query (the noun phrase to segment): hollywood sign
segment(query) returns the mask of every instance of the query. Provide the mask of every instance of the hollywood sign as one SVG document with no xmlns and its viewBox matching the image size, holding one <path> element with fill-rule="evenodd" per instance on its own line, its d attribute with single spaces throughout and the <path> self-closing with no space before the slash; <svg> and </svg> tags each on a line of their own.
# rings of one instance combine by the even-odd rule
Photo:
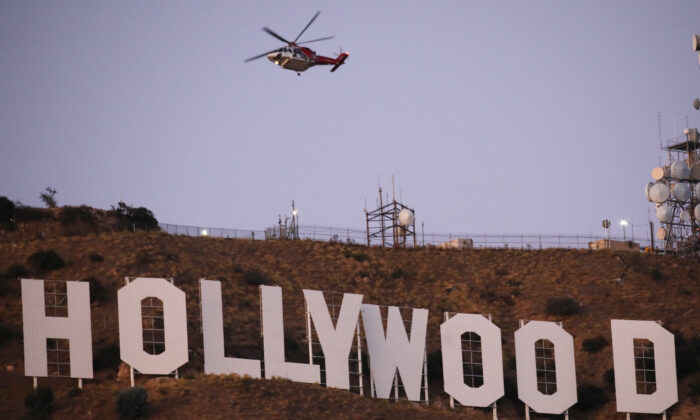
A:
<svg viewBox="0 0 700 420">
<path fill-rule="evenodd" d="M 335 326 L 322 291 L 303 290 L 308 313 L 307 327 L 312 323 L 321 346 L 325 363 L 325 386 L 350 389 L 349 357 L 361 315 L 369 357 L 373 397 L 390 399 L 396 375 L 400 376 L 407 399 L 419 402 L 423 381 L 427 381 L 425 368 L 428 309 L 411 308 L 410 335 L 406 331 L 399 307 L 388 307 L 385 329 L 379 305 L 362 303 L 363 295 L 344 293 Z M 170 282 L 160 278 L 137 278 L 118 290 L 119 343 L 121 359 L 142 374 L 169 375 L 188 361 L 186 294 Z M 617 411 L 631 413 L 661 413 L 678 401 L 676 375 L 674 336 L 654 321 L 611 320 L 611 326 Z M 488 407 L 504 395 L 501 329 L 481 314 L 456 314 L 440 325 L 444 391 L 457 402 L 465 406 Z M 529 321 L 514 333 L 518 397 L 528 407 L 539 413 L 562 414 L 577 402 L 573 337 L 555 322 Z M 69 339 L 70 378 L 93 378 L 89 283 L 66 281 L 67 317 L 46 316 L 44 280 L 21 279 L 25 365 L 25 376 L 47 377 L 47 339 Z M 299 382 L 321 383 L 320 365 L 287 362 L 285 358 L 282 289 L 275 286 L 260 286 L 265 378 L 280 377 Z M 204 358 L 204 372 L 208 374 L 235 374 L 262 378 L 261 360 L 225 357 L 221 285 L 219 281 L 201 279 L 200 284 Z M 143 347 L 142 301 L 153 296 L 162 301 L 164 340 L 164 352 L 150 355 Z M 653 344 L 656 391 L 645 395 L 637 392 L 634 339 L 645 339 Z M 477 334 L 481 341 L 483 384 L 477 387 L 464 383 L 461 335 L 469 332 Z M 554 352 L 556 392 L 548 395 L 538 390 L 535 345 L 540 339 L 553 343 Z"/>
</svg>

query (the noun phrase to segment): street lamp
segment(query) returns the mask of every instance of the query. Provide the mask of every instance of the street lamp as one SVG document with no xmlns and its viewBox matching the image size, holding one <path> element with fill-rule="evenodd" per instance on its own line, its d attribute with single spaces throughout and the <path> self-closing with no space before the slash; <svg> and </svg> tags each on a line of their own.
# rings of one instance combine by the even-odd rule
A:
<svg viewBox="0 0 700 420">
<path fill-rule="evenodd" d="M 208 236 L 208 231 L 207 229 L 203 229 L 200 231 L 200 235 L 203 236 Z"/>
<path fill-rule="evenodd" d="M 622 225 L 623 231 L 623 239 L 626 240 L 626 227 L 628 224 L 628 222 L 624 219 L 623 218 L 620 222 L 621 227 Z"/>
<path fill-rule="evenodd" d="M 299 238 L 298 225 L 298 210 L 295 205 L 294 201 L 292 201 L 292 224 L 291 229 L 292 237 L 293 239 L 297 239 Z"/>
</svg>

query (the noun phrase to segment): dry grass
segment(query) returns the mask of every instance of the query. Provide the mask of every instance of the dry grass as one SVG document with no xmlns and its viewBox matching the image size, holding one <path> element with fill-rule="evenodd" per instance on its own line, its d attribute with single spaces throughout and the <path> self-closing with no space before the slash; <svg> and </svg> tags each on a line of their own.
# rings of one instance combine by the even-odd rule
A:
<svg viewBox="0 0 700 420">
<path fill-rule="evenodd" d="M 124 284 L 124 276 L 174 277 L 176 285 L 187 293 L 191 361 L 181 369 L 181 375 L 194 375 L 197 379 L 164 385 L 164 392 L 148 390 L 157 417 L 171 416 L 186 407 L 189 416 L 207 418 L 219 416 L 266 417 L 272 414 L 272 400 L 284 414 L 312 412 L 320 417 L 348 415 L 352 417 L 429 417 L 450 416 L 450 411 L 427 409 L 409 404 L 390 404 L 313 386 L 274 381 L 247 381 L 201 376 L 202 361 L 198 278 L 222 280 L 227 355 L 261 358 L 258 287 L 245 279 L 245 273 L 257 272 L 273 284 L 284 287 L 285 333 L 297 339 L 305 335 L 302 288 L 362 294 L 366 303 L 429 308 L 428 352 L 439 350 L 439 327 L 444 311 L 490 314 L 502 330 L 506 377 L 513 381 L 513 335 L 520 319 L 563 321 L 566 329 L 574 336 L 578 384 L 589 383 L 606 389 L 611 401 L 595 413 L 580 414 L 579 418 L 616 418 L 613 391 L 605 387 L 604 372 L 613 367 L 611 345 L 593 354 L 582 350 L 583 339 L 601 336 L 610 344 L 610 319 L 664 320 L 664 326 L 689 338 L 698 335 L 697 307 L 699 288 L 700 263 L 694 260 L 620 253 L 554 249 L 538 251 L 485 249 L 464 251 L 429 248 L 398 250 L 309 241 L 277 242 L 172 236 L 162 233 L 111 233 L 0 243 L 0 274 L 16 263 L 27 265 L 27 257 L 39 250 L 54 250 L 66 261 L 66 267 L 44 273 L 32 273 L 39 279 L 79 280 L 94 277 L 107 289 L 107 300 L 92 305 L 94 351 L 117 341 L 116 290 Z M 3 366 L 12 364 L 16 371 L 0 373 L 0 382 L 13 390 L 0 396 L 0 412 L 21 416 L 23 396 L 32 379 L 22 377 L 22 348 L 18 336 L 0 344 Z M 78 401 L 92 401 L 96 414 L 113 416 L 114 395 L 127 385 L 114 383 L 109 372 L 99 372 L 83 395 L 71 399 L 56 390 L 58 411 L 69 418 Z M 10 331 L 21 332 L 21 306 L 18 280 L 5 279 L 0 298 L 0 318 Z M 678 382 L 682 402 L 673 409 L 674 419 L 693 418 L 692 412 L 697 410 L 697 397 L 688 397 L 688 387 L 699 380 L 697 373 Z M 547 315 L 546 308 L 548 298 L 568 297 L 580 305 L 580 311 L 571 315 Z M 522 404 L 507 398 L 498 403 L 503 418 L 521 418 Z M 431 385 L 431 403 L 445 406 L 448 402 L 438 382 Z M 242 391 L 245 382 L 250 389 L 247 398 L 233 398 Z M 90 254 L 101 254 L 103 262 L 91 261 Z M 217 392 L 216 397 L 186 397 Z M 306 357 L 302 353 L 289 355 L 290 360 Z M 470 419 L 483 414 L 477 410 Z"/>
</svg>

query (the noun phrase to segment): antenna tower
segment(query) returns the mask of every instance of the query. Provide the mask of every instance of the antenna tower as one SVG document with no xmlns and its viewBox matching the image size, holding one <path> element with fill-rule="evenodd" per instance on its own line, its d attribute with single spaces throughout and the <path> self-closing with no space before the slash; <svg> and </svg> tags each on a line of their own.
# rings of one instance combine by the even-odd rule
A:
<svg viewBox="0 0 700 420">
<path fill-rule="evenodd" d="M 369 211 L 365 208 L 366 220 L 367 246 L 378 245 L 385 247 L 394 247 L 399 248 L 406 247 L 412 238 L 413 246 L 416 246 L 415 225 L 415 213 L 413 209 L 396 200 L 394 193 L 394 183 L 392 178 L 392 199 L 389 203 L 388 196 L 385 205 L 383 197 L 381 186 L 378 189 L 379 201 L 377 209 Z"/>
</svg>

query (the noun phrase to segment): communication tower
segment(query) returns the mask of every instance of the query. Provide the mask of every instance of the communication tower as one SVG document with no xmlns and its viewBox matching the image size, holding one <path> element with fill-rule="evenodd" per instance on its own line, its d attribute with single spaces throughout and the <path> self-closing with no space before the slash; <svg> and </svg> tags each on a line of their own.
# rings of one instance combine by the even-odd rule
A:
<svg viewBox="0 0 700 420">
<path fill-rule="evenodd" d="M 656 215 L 662 225 L 656 232 L 656 237 L 664 243 L 663 248 L 666 253 L 691 256 L 700 256 L 700 146 L 697 128 L 686 128 L 683 136 L 669 140 L 664 148 L 666 152 L 667 164 L 653 169 L 651 174 L 655 182 L 649 182 L 645 187 L 645 194 L 649 202 L 655 203 L 656 209 Z M 692 39 L 693 51 L 700 52 L 700 35 L 694 35 Z M 700 99 L 695 98 L 693 105 L 696 110 L 700 108 Z"/>
<path fill-rule="evenodd" d="M 386 199 L 387 203 L 384 205 L 384 199 L 382 195 L 382 190 L 380 185 L 379 190 L 379 200 L 377 209 L 369 211 L 365 208 L 366 220 L 367 245 L 378 244 L 384 247 L 406 247 L 411 237 L 414 245 L 412 246 L 416 246 L 415 225 L 415 213 L 413 209 L 396 200 L 392 191 L 392 199 L 389 203 L 388 196 Z M 392 178 L 392 189 L 393 191 L 393 176 Z"/>
<path fill-rule="evenodd" d="M 265 231 L 265 240 L 283 239 L 281 240 L 290 239 L 299 239 L 298 210 L 295 205 L 294 201 L 292 201 L 292 208 L 291 217 L 285 215 L 284 222 L 280 214 L 278 217 L 278 221 L 277 226 L 268 227 Z"/>
<path fill-rule="evenodd" d="M 651 175 L 655 182 L 649 182 L 645 187 L 645 194 L 649 202 L 655 203 L 657 217 L 662 226 L 656 232 L 656 238 L 663 242 L 663 248 L 666 253 L 682 255 L 699 255 L 700 249 L 700 239 L 698 235 L 700 231 L 700 147 L 698 130 L 693 128 L 684 130 L 684 136 L 669 140 L 664 148 L 667 156 L 667 164 L 653 169 Z"/>
</svg>

